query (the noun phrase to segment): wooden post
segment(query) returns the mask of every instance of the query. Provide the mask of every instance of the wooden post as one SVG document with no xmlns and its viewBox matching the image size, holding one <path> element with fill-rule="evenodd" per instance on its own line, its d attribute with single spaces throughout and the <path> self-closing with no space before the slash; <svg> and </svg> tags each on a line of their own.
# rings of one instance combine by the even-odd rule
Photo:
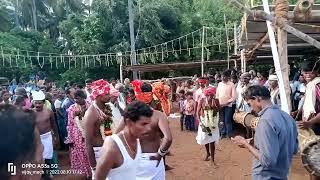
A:
<svg viewBox="0 0 320 180">
<path fill-rule="evenodd" d="M 320 49 L 320 42 L 308 35 L 296 29 L 291 26 L 285 21 L 284 22 L 283 18 L 275 18 L 269 14 L 266 13 L 266 12 L 259 10 L 253 11 L 243 5 L 236 0 L 225 0 L 225 1 L 234 6 L 254 17 L 254 18 L 266 20 L 271 22 L 278 27 L 279 27 L 294 35 L 299 38 L 316 47 L 316 48 Z"/>
<path fill-rule="evenodd" d="M 224 18 L 225 28 L 226 34 L 227 48 L 227 57 L 228 69 L 230 69 L 230 64 L 229 49 L 229 43 L 228 30 L 227 26 L 226 17 L 224 13 Z"/>
<path fill-rule="evenodd" d="M 287 32 L 279 27 L 277 29 L 278 49 L 281 72 L 283 80 L 285 92 L 287 98 L 287 102 L 283 102 L 280 104 L 286 103 L 288 104 L 289 112 L 291 112 L 292 106 L 290 95 L 291 95 L 291 91 L 289 79 L 289 67 L 288 60 L 287 41 Z M 278 2 L 279 0 L 276 1 L 275 13 L 277 18 L 285 18 L 283 19 L 287 18 L 287 14 L 286 17 L 283 17 L 277 15 L 281 13 L 277 13 L 280 11 L 283 11 L 283 8 L 282 8 L 278 10 Z"/>
<path fill-rule="evenodd" d="M 286 31 L 281 29 L 282 28 L 277 28 L 278 43 L 278 47 L 279 59 L 281 68 L 281 72 L 283 79 L 284 86 L 287 99 L 287 101 L 286 103 L 288 104 L 289 112 L 291 111 L 292 107 L 290 98 L 291 92 L 291 90 L 289 78 L 289 66 L 288 61 L 287 42 L 287 33 Z M 283 104 L 282 102 L 281 104 Z"/>
<path fill-rule="evenodd" d="M 283 74 L 282 76 L 281 69 L 282 69 L 280 61 L 276 43 L 274 32 L 270 21 L 266 21 L 268 29 L 269 39 L 270 37 L 270 43 L 272 51 L 274 62 L 275 69 L 277 73 L 279 86 L 280 96 L 280 98 L 281 102 L 288 102 L 288 98 L 291 96 L 287 97 L 286 94 L 286 92 L 283 79 Z M 263 0 L 263 4 L 264 10 L 266 13 L 270 15 L 269 5 L 268 4 L 268 0 Z M 288 113 L 290 113 L 289 109 L 289 105 L 286 103 L 281 103 L 281 108 L 284 111 Z"/>
</svg>

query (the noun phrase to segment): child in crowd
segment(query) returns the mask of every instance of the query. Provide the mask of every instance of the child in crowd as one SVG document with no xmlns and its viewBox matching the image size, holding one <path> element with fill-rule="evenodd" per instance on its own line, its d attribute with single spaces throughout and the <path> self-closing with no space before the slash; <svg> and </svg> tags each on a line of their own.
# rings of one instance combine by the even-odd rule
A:
<svg viewBox="0 0 320 180">
<path fill-rule="evenodd" d="M 193 98 L 193 92 L 189 92 L 189 90 L 186 94 L 187 98 L 184 102 L 185 117 L 186 127 L 187 130 L 194 131 L 195 129 L 195 123 L 194 121 L 196 109 L 196 103 L 194 99 Z"/>
<path fill-rule="evenodd" d="M 180 111 L 180 123 L 181 131 L 183 131 L 183 127 L 185 118 L 184 109 L 185 111 L 184 106 L 185 96 L 185 92 L 183 89 L 179 91 L 179 99 L 178 103 Z"/>
<path fill-rule="evenodd" d="M 1 97 L 2 101 L 1 104 L 11 104 L 10 95 L 9 91 L 5 90 L 4 89 L 1 93 Z"/>
<path fill-rule="evenodd" d="M 126 98 L 127 100 L 126 99 L 127 103 L 126 101 L 127 105 L 128 105 L 132 103 L 132 102 L 136 100 L 135 93 L 133 89 L 132 88 L 128 89 L 128 90 Z"/>
</svg>

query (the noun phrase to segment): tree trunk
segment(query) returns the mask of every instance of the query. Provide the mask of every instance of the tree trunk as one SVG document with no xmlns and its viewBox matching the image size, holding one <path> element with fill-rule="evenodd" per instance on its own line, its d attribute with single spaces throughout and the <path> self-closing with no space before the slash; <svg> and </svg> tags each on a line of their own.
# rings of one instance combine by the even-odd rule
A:
<svg viewBox="0 0 320 180">
<path fill-rule="evenodd" d="M 15 21 L 16 27 L 17 25 L 20 29 L 21 28 L 20 21 L 19 23 L 18 9 L 18 0 L 16 0 L 14 4 L 14 10 L 15 8 L 14 13 Z"/>
<path fill-rule="evenodd" d="M 37 26 L 37 15 L 36 10 L 37 12 L 35 0 L 32 0 L 32 12 L 33 24 L 35 31 L 38 31 Z"/>
</svg>

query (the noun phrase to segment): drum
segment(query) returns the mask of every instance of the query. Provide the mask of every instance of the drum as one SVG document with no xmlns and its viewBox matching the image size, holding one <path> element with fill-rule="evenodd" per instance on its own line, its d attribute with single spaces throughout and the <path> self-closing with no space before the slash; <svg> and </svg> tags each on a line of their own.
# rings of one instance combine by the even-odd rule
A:
<svg viewBox="0 0 320 180">
<path fill-rule="evenodd" d="M 299 147 L 301 154 L 302 161 L 303 165 L 308 171 L 312 175 L 320 177 L 320 137 L 314 134 L 314 133 L 311 129 L 305 130 L 307 129 L 298 129 L 298 133 Z"/>
<path fill-rule="evenodd" d="M 248 127 L 252 129 L 255 129 L 257 126 L 259 121 L 259 117 L 257 117 L 250 113 L 244 112 L 236 112 L 233 117 L 235 122 L 242 124 L 244 127 Z"/>
<path fill-rule="evenodd" d="M 244 122 L 246 117 L 249 113 L 245 112 L 235 112 L 233 116 L 234 121 L 238 123 L 243 125 L 244 126 L 245 126 Z"/>
<path fill-rule="evenodd" d="M 250 128 L 252 129 L 256 129 L 258 125 L 259 121 L 259 117 L 256 117 L 252 115 L 253 116 L 250 120 Z"/>
</svg>

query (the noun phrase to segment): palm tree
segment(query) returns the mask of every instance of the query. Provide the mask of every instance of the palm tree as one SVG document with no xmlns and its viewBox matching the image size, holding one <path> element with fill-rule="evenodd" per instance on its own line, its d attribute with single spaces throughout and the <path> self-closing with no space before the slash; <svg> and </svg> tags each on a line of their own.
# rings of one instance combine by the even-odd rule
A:
<svg viewBox="0 0 320 180">
<path fill-rule="evenodd" d="M 37 8 L 35 0 L 32 0 L 32 10 L 33 24 L 35 30 L 37 31 L 38 30 L 37 23 Z"/>
</svg>

